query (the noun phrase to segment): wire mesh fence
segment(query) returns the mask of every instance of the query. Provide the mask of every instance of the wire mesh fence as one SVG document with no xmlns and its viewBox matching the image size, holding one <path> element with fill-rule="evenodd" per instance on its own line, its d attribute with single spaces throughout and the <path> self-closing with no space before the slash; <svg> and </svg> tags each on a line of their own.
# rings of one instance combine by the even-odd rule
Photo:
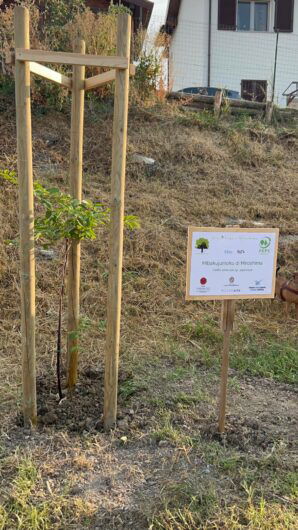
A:
<svg viewBox="0 0 298 530">
<path fill-rule="evenodd" d="M 159 43 L 162 56 L 163 82 L 168 91 L 176 91 L 198 87 L 205 88 L 205 94 L 213 95 L 212 90 L 206 91 L 207 87 L 219 88 L 233 91 L 234 96 L 257 101 L 264 101 L 273 99 L 276 104 L 283 106 L 296 103 L 295 98 L 295 92 L 298 88 L 298 33 L 277 33 L 273 31 L 218 31 L 218 25 L 199 22 L 196 20 L 180 19 L 177 27 L 171 36 L 165 35 L 164 41 L 156 39 L 164 21 L 155 17 L 151 22 L 150 33 L 146 43 L 152 42 Z"/>
</svg>

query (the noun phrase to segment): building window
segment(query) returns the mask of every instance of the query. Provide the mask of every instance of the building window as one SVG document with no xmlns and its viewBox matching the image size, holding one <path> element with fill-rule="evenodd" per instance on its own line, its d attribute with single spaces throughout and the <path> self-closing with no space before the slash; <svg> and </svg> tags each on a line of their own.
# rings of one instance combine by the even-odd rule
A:
<svg viewBox="0 0 298 530">
<path fill-rule="evenodd" d="M 251 101 L 264 102 L 267 100 L 267 81 L 259 80 L 241 80 L 241 98 Z"/>
<path fill-rule="evenodd" d="M 272 16 L 274 13 L 274 31 L 283 32 L 293 32 L 294 10 L 295 0 L 218 0 L 218 30 L 225 30 L 234 31 L 237 29 L 241 31 L 268 31 L 269 27 L 270 9 L 272 9 Z"/>
<path fill-rule="evenodd" d="M 237 29 L 241 31 L 268 31 L 269 4 L 268 2 L 250 1 L 246 1 L 238 0 Z"/>
<path fill-rule="evenodd" d="M 269 6 L 267 2 L 257 3 L 255 1 L 254 6 L 254 30 L 257 31 L 267 31 L 268 29 L 268 22 Z"/>
<path fill-rule="evenodd" d="M 238 20 L 237 29 L 240 30 L 246 30 L 246 31 L 250 30 L 251 9 L 251 6 L 250 2 L 238 2 Z"/>
</svg>

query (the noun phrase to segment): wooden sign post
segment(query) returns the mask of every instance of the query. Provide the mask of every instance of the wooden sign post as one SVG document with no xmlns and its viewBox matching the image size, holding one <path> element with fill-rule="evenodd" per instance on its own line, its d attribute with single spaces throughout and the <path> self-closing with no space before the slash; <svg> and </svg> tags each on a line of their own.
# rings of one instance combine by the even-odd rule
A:
<svg viewBox="0 0 298 530">
<path fill-rule="evenodd" d="M 222 316 L 221 325 L 224 336 L 222 356 L 221 375 L 220 387 L 219 402 L 219 432 L 223 434 L 225 427 L 225 415 L 226 411 L 227 391 L 228 378 L 229 358 L 230 336 L 231 332 L 233 329 L 235 310 L 235 306 L 236 302 L 233 300 L 224 300 L 222 303 Z"/>
<path fill-rule="evenodd" d="M 257 298 L 266 299 L 274 298 L 275 292 L 275 277 L 279 229 L 260 229 L 222 228 L 190 227 L 188 234 L 186 300 L 222 300 L 222 308 L 221 325 L 224 335 L 223 344 L 219 401 L 219 433 L 223 433 L 225 429 L 229 357 L 230 336 L 233 328 L 236 300 Z"/>
</svg>

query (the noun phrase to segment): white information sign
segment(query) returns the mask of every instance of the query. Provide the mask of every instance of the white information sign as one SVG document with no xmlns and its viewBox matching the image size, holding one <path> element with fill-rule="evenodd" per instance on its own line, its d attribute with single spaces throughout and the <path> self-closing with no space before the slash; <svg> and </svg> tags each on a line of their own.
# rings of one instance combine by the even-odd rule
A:
<svg viewBox="0 0 298 530">
<path fill-rule="evenodd" d="M 191 300 L 201 299 L 210 300 L 261 298 L 274 298 L 278 241 L 279 229 L 253 229 L 190 227 L 188 233 L 187 274 L 186 299 Z"/>
</svg>

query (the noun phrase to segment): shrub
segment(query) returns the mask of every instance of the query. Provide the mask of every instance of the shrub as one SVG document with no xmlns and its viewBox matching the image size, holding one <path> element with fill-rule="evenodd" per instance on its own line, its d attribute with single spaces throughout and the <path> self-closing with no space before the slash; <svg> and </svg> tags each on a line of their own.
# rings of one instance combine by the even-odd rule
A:
<svg viewBox="0 0 298 530">
<path fill-rule="evenodd" d="M 141 56 L 136 71 L 134 83 L 136 88 L 138 92 L 139 97 L 143 100 L 148 98 L 156 92 L 158 81 L 160 77 L 161 73 L 161 63 L 158 55 L 152 51 L 148 53 L 144 51 Z"/>
<path fill-rule="evenodd" d="M 23 0 L 21 5 L 27 5 L 30 9 L 30 43 L 32 48 L 59 51 L 72 51 L 75 39 L 79 37 L 85 40 L 86 46 L 86 53 L 101 55 L 116 55 L 117 27 L 117 16 L 119 12 L 131 12 L 125 6 L 111 6 L 108 13 L 100 12 L 96 14 L 86 7 L 84 0 L 50 0 L 45 3 L 45 10 L 39 10 L 34 0 Z M 156 89 L 161 70 L 159 58 L 153 47 L 149 53 L 144 50 L 145 32 L 141 30 L 132 38 L 132 55 L 135 59 L 140 57 L 135 78 L 132 82 L 131 98 L 138 101 L 152 97 Z M 11 79 L 13 75 L 13 70 L 11 66 L 5 64 L 5 58 L 8 51 L 14 48 L 14 10 L 12 5 L 0 12 L 0 57 L 2 66 L 0 76 L 0 93 L 4 99 L 11 99 L 13 95 L 11 91 L 6 88 L 11 86 Z M 69 99 L 69 93 L 66 89 L 32 75 L 32 101 L 39 109 L 46 105 L 60 110 L 64 108 Z M 113 92 L 113 84 L 112 83 L 96 89 L 96 96 L 101 98 L 111 96 Z M 54 69 L 66 74 L 71 74 L 71 65 L 51 65 Z M 87 76 L 96 75 L 106 70 L 102 68 L 89 68 L 85 71 Z M 94 93 L 88 92 L 86 98 L 94 98 Z"/>
<path fill-rule="evenodd" d="M 86 41 L 86 53 L 102 55 L 114 55 L 116 51 L 117 17 L 118 8 L 114 7 L 107 13 L 94 14 L 91 10 L 86 8 L 84 0 L 52 0 L 46 3 L 46 8 L 42 13 L 31 0 L 27 0 L 21 3 L 27 5 L 30 9 L 30 42 L 32 48 L 43 49 L 50 49 L 54 51 L 72 51 L 74 40 L 79 36 Z M 15 46 L 14 41 L 14 10 L 12 6 L 0 12 L 0 56 L 2 67 L 0 77 L 0 85 L 2 96 L 8 95 L 5 86 L 10 84 L 10 80 L 13 74 L 12 66 L 5 64 L 6 53 Z M 42 79 L 32 76 L 32 102 L 39 105 L 48 105 L 61 110 L 69 98 L 69 92 L 64 89 Z M 53 69 L 67 74 L 71 74 L 71 66 L 59 65 L 52 65 Z M 111 94 L 111 85 L 96 92 L 101 95 Z M 87 75 L 95 75 L 105 69 L 94 68 L 87 71 Z"/>
</svg>

